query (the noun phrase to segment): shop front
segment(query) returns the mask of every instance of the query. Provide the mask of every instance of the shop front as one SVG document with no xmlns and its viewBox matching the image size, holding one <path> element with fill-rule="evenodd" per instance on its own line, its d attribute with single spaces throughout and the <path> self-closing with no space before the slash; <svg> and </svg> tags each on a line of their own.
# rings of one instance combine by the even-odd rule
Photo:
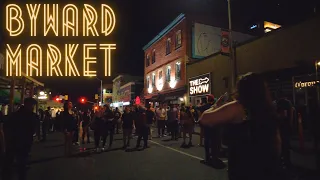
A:
<svg viewBox="0 0 320 180">
<path fill-rule="evenodd" d="M 153 107 L 157 107 L 161 104 L 180 104 L 185 103 L 187 99 L 186 94 L 186 89 L 184 88 L 180 88 L 172 91 L 168 91 L 162 94 L 155 94 L 150 98 L 145 101 L 150 104 Z"/>
<path fill-rule="evenodd" d="M 206 98 L 206 95 L 211 94 L 211 73 L 207 73 L 198 76 L 192 77 L 188 79 L 188 95 L 189 93 L 190 103 L 193 105 L 198 105 L 204 101 L 202 100 Z"/>
</svg>

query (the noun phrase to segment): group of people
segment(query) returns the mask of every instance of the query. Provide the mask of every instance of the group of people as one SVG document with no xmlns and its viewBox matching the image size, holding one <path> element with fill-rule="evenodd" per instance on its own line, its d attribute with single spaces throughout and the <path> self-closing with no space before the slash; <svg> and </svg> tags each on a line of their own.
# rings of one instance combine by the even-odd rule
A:
<svg viewBox="0 0 320 180">
<path fill-rule="evenodd" d="M 136 145 L 138 149 L 143 138 L 143 148 L 148 148 L 148 140 L 151 136 L 151 129 L 153 122 L 157 122 L 159 137 L 164 136 L 165 128 L 171 135 L 171 140 L 177 140 L 181 131 L 183 135 L 183 146 L 192 146 L 192 137 L 195 121 L 199 123 L 201 127 L 206 151 L 205 163 L 216 165 L 220 163 L 218 153 L 221 144 L 220 135 L 220 128 L 223 126 L 227 133 L 228 157 L 228 171 L 230 180 L 255 180 L 284 179 L 281 172 L 281 161 L 289 165 L 288 143 L 292 113 L 290 103 L 282 99 L 276 101 L 276 107 L 273 102 L 266 84 L 258 74 L 248 73 L 240 78 L 237 88 L 232 100 L 227 99 L 225 94 L 216 101 L 208 95 L 208 102 L 198 107 L 170 105 L 168 109 L 161 105 L 155 109 L 139 106 L 125 107 L 123 114 L 117 110 L 113 111 L 108 105 L 101 107 L 94 112 L 88 111 L 80 114 L 74 111 L 72 103 L 67 101 L 64 105 L 64 111 L 59 114 L 63 121 L 62 129 L 65 139 L 65 154 L 70 157 L 72 150 L 72 144 L 79 138 L 75 137 L 81 123 L 83 128 L 82 143 L 84 143 L 86 137 L 88 143 L 90 142 L 89 129 L 93 129 L 96 152 L 105 150 L 106 140 L 109 135 L 109 148 L 112 147 L 113 136 L 118 124 L 122 126 L 124 148 L 130 147 L 131 136 L 134 129 L 138 137 Z M 29 153 L 31 148 L 39 117 L 33 111 L 36 104 L 35 99 L 27 98 L 21 108 L 10 116 L 4 124 L 5 148 L 6 155 L 4 159 L 5 165 L 2 174 L 4 180 L 10 179 L 14 160 L 15 158 L 21 180 L 25 179 L 26 167 Z M 186 134 L 189 134 L 189 142 L 186 143 Z"/>
</svg>

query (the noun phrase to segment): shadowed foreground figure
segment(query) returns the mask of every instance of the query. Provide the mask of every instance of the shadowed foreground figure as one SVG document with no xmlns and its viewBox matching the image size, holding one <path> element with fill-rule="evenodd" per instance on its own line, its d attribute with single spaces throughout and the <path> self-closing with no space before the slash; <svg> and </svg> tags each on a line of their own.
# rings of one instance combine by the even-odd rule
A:
<svg viewBox="0 0 320 180">
<path fill-rule="evenodd" d="M 7 120 L 4 124 L 4 129 L 6 148 L 6 152 L 4 162 L 4 167 L 2 176 L 3 180 L 12 180 L 12 168 L 15 160 L 16 161 L 19 179 L 20 180 L 26 180 L 26 166 L 28 159 L 28 155 L 31 149 L 33 141 L 33 134 L 35 133 L 37 120 L 37 115 L 33 111 L 37 103 L 35 99 L 31 98 L 26 98 L 24 101 L 24 105 L 18 111 L 11 114 Z"/>
</svg>

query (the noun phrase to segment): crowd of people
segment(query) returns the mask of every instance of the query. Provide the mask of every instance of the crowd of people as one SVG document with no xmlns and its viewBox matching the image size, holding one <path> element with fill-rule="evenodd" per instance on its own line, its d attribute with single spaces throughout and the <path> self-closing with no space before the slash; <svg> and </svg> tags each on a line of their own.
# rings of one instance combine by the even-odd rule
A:
<svg viewBox="0 0 320 180">
<path fill-rule="evenodd" d="M 42 120 L 42 141 L 46 141 L 46 134 L 50 126 L 52 131 L 56 130 L 64 133 L 65 156 L 72 156 L 72 147 L 79 144 L 77 140 L 81 139 L 81 144 L 90 143 L 90 131 L 93 130 L 95 152 L 101 152 L 112 147 L 114 134 L 122 131 L 123 137 L 123 149 L 131 147 L 132 134 L 137 135 L 136 148 L 141 148 L 141 141 L 143 140 L 143 149 L 148 148 L 148 139 L 152 139 L 152 129 L 154 123 L 156 124 L 159 138 L 170 135 L 172 140 L 176 141 L 180 137 L 184 138 L 181 147 L 193 147 L 192 141 L 195 124 L 199 123 L 201 128 L 200 145 L 204 142 L 205 156 L 203 163 L 218 168 L 224 168 L 225 164 L 219 159 L 221 150 L 222 139 L 226 139 L 227 149 L 229 180 L 284 179 L 281 175 L 283 165 L 290 166 L 290 158 L 288 141 L 290 141 L 290 129 L 293 111 L 290 102 L 283 97 L 273 103 L 268 88 L 260 76 L 250 73 L 245 75 L 238 81 L 236 93 L 231 97 L 226 93 L 216 100 L 212 95 L 208 95 L 206 102 L 193 106 L 167 104 L 161 104 L 157 107 L 136 105 L 124 107 L 124 112 L 120 112 L 117 108 L 112 110 L 109 104 L 94 110 L 75 111 L 71 102 L 65 102 L 63 111 L 56 116 L 55 123 L 51 123 L 49 109 L 37 116 L 33 111 L 37 101 L 31 98 L 26 99 L 23 106 L 16 112 L 12 114 L 4 124 L 4 133 L 5 145 L 4 149 L 5 153 L 4 159 L 5 165 L 2 172 L 4 180 L 10 179 L 14 160 L 16 159 L 20 179 L 25 179 L 27 158 L 31 148 L 34 134 L 40 139 L 39 121 Z M 82 126 L 82 137 L 78 138 L 80 126 Z M 227 134 L 226 138 L 222 138 L 222 134 Z M 105 147 L 108 139 L 108 147 Z"/>
</svg>

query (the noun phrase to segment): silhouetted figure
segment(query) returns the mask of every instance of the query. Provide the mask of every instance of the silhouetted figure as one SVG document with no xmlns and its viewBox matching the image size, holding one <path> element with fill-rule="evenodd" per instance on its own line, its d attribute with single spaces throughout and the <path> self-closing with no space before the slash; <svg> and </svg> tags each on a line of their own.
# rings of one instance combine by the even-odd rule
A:
<svg viewBox="0 0 320 180">
<path fill-rule="evenodd" d="M 11 114 L 7 120 L 4 124 L 4 132 L 5 136 L 6 150 L 5 163 L 3 173 L 3 180 L 12 180 L 12 168 L 15 160 L 16 161 L 19 179 L 20 180 L 26 180 L 26 167 L 28 159 L 28 155 L 31 149 L 33 141 L 33 134 L 35 133 L 35 129 L 38 118 L 37 114 L 33 112 L 34 108 L 37 103 L 33 98 L 26 98 L 24 101 L 24 105 L 18 111 Z"/>
</svg>

